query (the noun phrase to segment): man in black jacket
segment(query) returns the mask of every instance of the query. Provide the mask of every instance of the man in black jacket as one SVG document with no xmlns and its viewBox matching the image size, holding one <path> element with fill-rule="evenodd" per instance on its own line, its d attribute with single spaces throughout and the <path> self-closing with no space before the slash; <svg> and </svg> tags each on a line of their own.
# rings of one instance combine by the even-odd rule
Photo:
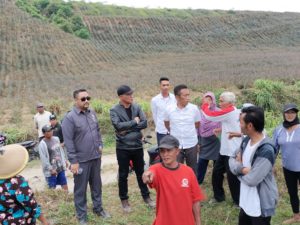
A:
<svg viewBox="0 0 300 225">
<path fill-rule="evenodd" d="M 119 167 L 118 171 L 119 175 L 118 181 L 119 189 L 119 195 L 124 212 L 131 213 L 131 208 L 128 201 L 128 184 L 127 180 L 129 171 L 129 162 L 132 160 L 138 183 L 144 201 L 149 207 L 154 208 L 156 204 L 150 198 L 149 190 L 142 180 L 142 175 L 144 171 L 144 156 L 141 130 L 147 128 L 147 121 L 144 113 L 141 109 L 139 105 L 133 103 L 133 91 L 128 85 L 122 85 L 116 90 L 119 97 L 119 104 L 115 105 L 110 111 L 111 121 L 115 129 L 116 137 L 116 153 Z"/>
</svg>

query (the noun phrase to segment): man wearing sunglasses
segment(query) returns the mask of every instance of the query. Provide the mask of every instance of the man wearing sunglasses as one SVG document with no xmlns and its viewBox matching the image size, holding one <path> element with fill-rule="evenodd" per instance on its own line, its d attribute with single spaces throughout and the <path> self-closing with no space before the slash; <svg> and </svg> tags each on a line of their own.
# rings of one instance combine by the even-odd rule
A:
<svg viewBox="0 0 300 225">
<path fill-rule="evenodd" d="M 155 203 L 150 198 L 150 194 L 147 185 L 143 183 L 142 176 L 144 169 L 144 155 L 141 130 L 147 128 L 147 121 L 144 113 L 139 105 L 133 103 L 133 91 L 128 85 L 122 85 L 116 90 L 119 97 L 119 104 L 115 105 L 110 111 L 111 121 L 115 129 L 116 137 L 116 152 L 119 168 L 118 170 L 119 174 L 118 180 L 119 190 L 119 196 L 121 200 L 121 205 L 125 213 L 131 212 L 131 208 L 128 201 L 128 184 L 127 180 L 129 171 L 129 162 L 132 160 L 135 173 L 140 190 L 145 203 L 151 208 L 155 208 Z"/>
<path fill-rule="evenodd" d="M 101 164 L 101 157 L 103 145 L 97 118 L 95 112 L 89 108 L 91 98 L 85 89 L 74 90 L 73 95 L 75 103 L 74 108 L 66 114 L 62 124 L 63 135 L 68 154 L 68 158 L 71 164 L 70 168 L 74 178 L 74 199 L 76 211 L 76 214 L 80 224 L 87 224 L 87 199 L 86 197 L 87 187 L 88 182 L 91 190 L 91 196 L 93 203 L 93 211 L 96 215 L 105 218 L 111 217 L 107 212 L 103 210 L 102 203 L 102 185 L 100 172 Z"/>
</svg>

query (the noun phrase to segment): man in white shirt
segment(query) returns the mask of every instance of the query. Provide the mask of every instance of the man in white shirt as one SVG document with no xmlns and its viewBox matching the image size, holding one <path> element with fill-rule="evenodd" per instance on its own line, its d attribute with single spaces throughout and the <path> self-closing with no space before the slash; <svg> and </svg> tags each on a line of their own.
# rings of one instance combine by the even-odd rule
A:
<svg viewBox="0 0 300 225">
<path fill-rule="evenodd" d="M 239 225 L 270 225 L 271 217 L 275 213 L 275 209 L 278 197 L 277 187 L 272 170 L 275 162 L 275 153 L 276 151 L 271 140 L 263 134 L 265 121 L 264 118 L 264 112 L 262 108 L 254 106 L 246 108 L 242 109 L 242 113 L 240 119 L 240 125 L 243 134 L 247 135 L 243 141 L 239 150 L 235 157 L 231 157 L 229 161 L 231 171 L 237 176 L 241 182 L 240 193 L 240 200 L 239 204 L 240 208 L 239 221 Z"/>
<path fill-rule="evenodd" d="M 45 110 L 44 105 L 43 103 L 38 103 L 36 106 L 37 112 L 34 117 L 34 125 L 37 130 L 38 130 L 38 134 L 39 142 L 43 137 L 44 135 L 42 131 L 42 127 L 46 125 L 50 125 L 50 119 L 51 113 Z"/>
<path fill-rule="evenodd" d="M 186 164 L 193 169 L 193 170 L 196 175 L 197 164 L 197 160 L 198 140 L 197 135 L 196 128 L 198 128 L 200 123 L 200 112 L 197 106 L 193 104 L 189 103 L 190 99 L 190 94 L 189 90 L 186 85 L 182 85 L 175 86 L 174 92 L 177 102 L 177 104 L 170 105 L 165 111 L 164 122 L 166 127 L 170 133 L 172 135 L 178 139 L 180 144 L 179 147 L 181 150 L 178 156 L 178 162 L 183 163 L 186 159 Z"/>
<path fill-rule="evenodd" d="M 151 106 L 153 121 L 154 121 L 157 140 L 157 144 L 159 145 L 160 139 L 166 135 L 167 135 L 168 131 L 165 126 L 164 121 L 164 114 L 167 107 L 173 104 L 176 104 L 176 100 L 174 94 L 173 94 L 169 92 L 170 88 L 170 82 L 168 78 L 166 77 L 161 77 L 159 81 L 160 85 L 160 93 L 151 99 Z"/>
<path fill-rule="evenodd" d="M 219 101 L 220 111 L 211 111 L 209 107 L 210 102 L 203 102 L 201 107 L 203 114 L 207 120 L 217 122 L 221 122 L 222 129 L 221 138 L 221 145 L 219 157 L 214 165 L 212 176 L 212 183 L 214 195 L 214 200 L 220 202 L 225 200 L 225 192 L 223 186 L 224 175 L 226 172 L 229 187 L 230 191 L 234 204 L 239 205 L 239 189 L 240 185 L 239 181 L 236 176 L 231 173 L 228 162 L 229 157 L 233 156 L 236 151 L 240 146 L 241 141 L 241 137 L 237 138 L 229 139 L 227 134 L 230 132 L 241 132 L 239 122 L 240 110 L 234 106 L 236 99 L 235 94 L 231 92 L 223 92 L 220 96 Z"/>
</svg>

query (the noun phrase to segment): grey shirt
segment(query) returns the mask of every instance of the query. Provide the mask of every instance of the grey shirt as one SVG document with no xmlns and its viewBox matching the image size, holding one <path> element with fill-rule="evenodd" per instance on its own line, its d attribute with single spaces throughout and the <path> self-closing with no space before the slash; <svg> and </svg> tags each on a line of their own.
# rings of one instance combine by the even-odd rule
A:
<svg viewBox="0 0 300 225">
<path fill-rule="evenodd" d="M 75 163 L 86 162 L 91 160 L 96 159 L 101 157 L 101 153 L 98 149 L 103 147 L 103 145 L 97 118 L 96 114 L 93 110 L 89 109 L 83 113 L 79 108 L 75 107 L 68 113 L 67 113 L 62 123 L 62 128 L 65 146 L 66 146 L 69 161 L 73 164 Z"/>
</svg>

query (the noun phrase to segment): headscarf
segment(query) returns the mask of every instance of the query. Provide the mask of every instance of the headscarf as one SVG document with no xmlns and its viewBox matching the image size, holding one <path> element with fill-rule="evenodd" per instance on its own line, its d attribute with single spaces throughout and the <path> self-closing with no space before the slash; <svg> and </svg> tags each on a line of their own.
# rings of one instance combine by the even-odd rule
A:
<svg viewBox="0 0 300 225">
<path fill-rule="evenodd" d="M 286 111 L 284 112 L 283 113 L 284 122 L 283 123 L 283 127 L 287 129 L 291 127 L 300 123 L 297 112 L 297 109 L 289 109 L 292 110 L 296 112 L 296 116 L 294 120 L 289 122 L 289 121 L 286 120 L 285 115 L 284 115 Z"/>
<path fill-rule="evenodd" d="M 214 122 L 207 120 L 201 111 L 200 127 L 198 131 L 198 134 L 202 137 L 208 137 L 213 135 L 213 130 L 221 127 L 221 123 L 219 122 Z M 204 94 L 203 98 L 207 97 L 211 97 L 212 101 L 212 102 L 209 108 L 212 111 L 219 111 L 219 109 L 216 104 L 216 101 L 215 96 L 213 92 L 208 92 Z"/>
</svg>

